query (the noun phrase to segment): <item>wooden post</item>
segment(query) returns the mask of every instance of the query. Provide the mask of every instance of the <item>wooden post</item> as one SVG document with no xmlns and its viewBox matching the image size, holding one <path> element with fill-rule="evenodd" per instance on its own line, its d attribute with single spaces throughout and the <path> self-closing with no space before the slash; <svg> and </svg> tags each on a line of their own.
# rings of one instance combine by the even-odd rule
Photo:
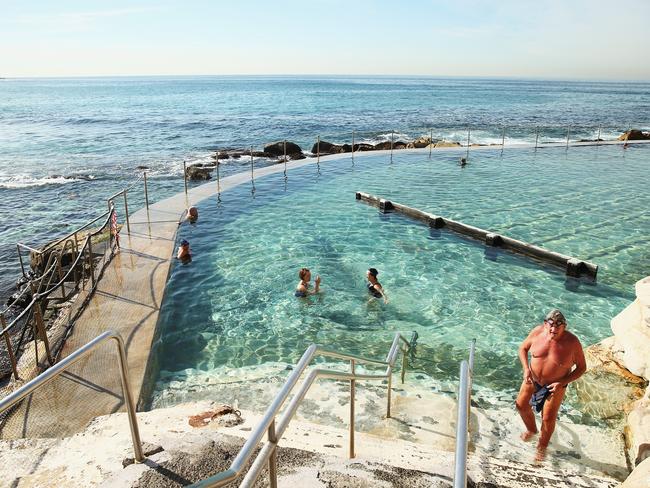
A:
<svg viewBox="0 0 650 488">
<path fill-rule="evenodd" d="M 40 299 L 35 302 L 34 311 L 35 322 L 37 327 L 38 333 L 41 337 L 45 348 L 48 361 L 50 365 L 54 364 L 51 354 L 50 350 L 49 343 L 45 329 L 42 312 L 41 308 Z"/>
<path fill-rule="evenodd" d="M 147 179 L 147 175 L 145 170 L 143 174 L 144 181 L 144 185 L 145 201 L 146 206 L 147 210 L 149 209 L 148 190 Z"/>
<path fill-rule="evenodd" d="M 8 331 L 5 331 L 3 335 L 4 335 L 5 340 L 8 354 L 12 368 L 15 380 L 19 380 L 16 361 Z M 0 313 L 0 327 L 4 330 L 6 326 L 6 322 L 4 316 L 4 314 Z"/>
</svg>

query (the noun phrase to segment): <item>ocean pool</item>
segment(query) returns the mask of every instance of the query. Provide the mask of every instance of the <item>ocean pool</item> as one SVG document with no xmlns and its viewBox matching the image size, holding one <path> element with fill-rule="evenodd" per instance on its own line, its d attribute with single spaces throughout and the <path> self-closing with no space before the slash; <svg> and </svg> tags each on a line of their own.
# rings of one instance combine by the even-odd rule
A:
<svg viewBox="0 0 650 488">
<path fill-rule="evenodd" d="M 177 237 L 190 240 L 195 259 L 189 265 L 173 264 L 159 318 L 159 336 L 154 349 L 156 382 L 149 405 L 159 407 L 190 400 L 215 397 L 215 391 L 246 392 L 246 383 L 285 377 L 287 364 L 295 363 L 307 346 L 315 342 L 355 354 L 380 358 L 385 355 L 394 331 L 419 332 L 418 351 L 411 365 L 418 379 L 430 382 L 432 388 L 451 392 L 457 380 L 459 362 L 466 357 L 470 338 L 478 338 L 474 384 L 484 400 L 497 399 L 511 403 L 522 379 L 516 348 L 549 309 L 558 307 L 566 314 L 570 328 L 586 346 L 611 335 L 608 321 L 634 299 L 633 282 L 650 273 L 650 250 L 648 245 L 650 197 L 644 185 L 650 166 L 650 147 L 587 147 L 496 150 L 472 149 L 467 167 L 458 167 L 459 151 L 404 153 L 364 155 L 310 165 L 258 179 L 201 202 L 199 224 L 182 226 Z M 436 231 L 395 214 L 384 215 L 355 200 L 354 191 L 363 191 L 497 232 L 599 264 L 598 284 L 567 279 L 562 271 L 505 252 L 487 253 L 483 245 L 446 231 Z M 305 300 L 292 296 L 302 265 L 323 277 L 322 294 Z M 365 269 L 375 266 L 391 300 L 388 305 L 369 299 L 364 283 Z M 576 395 L 569 393 L 566 407 L 577 422 L 598 422 L 582 412 Z"/>
</svg>

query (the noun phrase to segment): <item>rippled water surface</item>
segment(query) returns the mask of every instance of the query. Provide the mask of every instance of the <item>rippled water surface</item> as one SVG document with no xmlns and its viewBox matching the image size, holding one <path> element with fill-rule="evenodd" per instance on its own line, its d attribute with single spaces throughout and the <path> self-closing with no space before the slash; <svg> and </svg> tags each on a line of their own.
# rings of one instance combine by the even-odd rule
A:
<svg viewBox="0 0 650 488">
<path fill-rule="evenodd" d="M 390 138 L 392 129 L 398 139 L 414 138 L 433 131 L 434 137 L 465 141 L 467 125 L 472 127 L 471 141 L 478 143 L 501 142 L 503 126 L 507 127 L 505 144 L 534 140 L 536 127 L 540 126 L 540 142 L 563 140 L 570 124 L 572 140 L 597 137 L 599 125 L 605 138 L 614 138 L 630 126 L 649 129 L 650 83 L 638 83 L 402 77 L 247 77 L 167 77 L 42 79 L 0 79 L 0 245 L 0 298 L 16 277 L 19 268 L 15 244 L 19 241 L 34 246 L 61 236 L 98 215 L 106 207 L 105 198 L 133 183 L 140 166 L 148 166 L 150 199 L 159 200 L 182 190 L 182 161 L 194 162 L 207 161 L 216 149 L 254 147 L 259 150 L 266 143 L 287 138 L 309 150 L 319 134 L 324 140 L 349 143 L 354 129 L 358 141 L 376 142 Z M 245 161 L 225 160 L 222 175 L 242 170 Z M 136 209 L 143 205 L 141 185 L 130 194 L 129 208 Z"/>
<path fill-rule="evenodd" d="M 233 368 L 244 368 L 238 377 L 278 374 L 286 364 L 295 362 L 310 343 L 327 344 L 352 353 L 379 358 L 385 356 L 393 331 L 418 331 L 420 338 L 414 368 L 440 385 L 456 381 L 458 362 L 466 356 L 468 340 L 477 337 L 476 386 L 510 401 L 522 378 L 516 352 L 521 341 L 551 307 L 563 309 L 571 329 L 586 346 L 611 335 L 608 321 L 633 299 L 633 282 L 650 273 L 650 249 L 646 243 L 650 228 L 650 195 L 645 187 L 650 168 L 650 147 L 628 147 L 558 148 L 472 151 L 466 168 L 457 166 L 459 152 L 407 154 L 375 155 L 327 162 L 290 171 L 285 181 L 281 173 L 256 180 L 254 193 L 251 185 L 243 185 L 200 203 L 200 223 L 181 227 L 178 237 L 190 240 L 195 259 L 189 265 L 174 264 L 160 317 L 157 359 L 160 369 L 152 403 L 160 406 L 205 395 L 201 385 L 231 381 Z M 562 253 L 592 261 L 600 266 L 597 284 L 566 279 L 563 272 L 508 253 L 489 253 L 483 245 L 443 230 L 439 232 L 395 214 L 381 215 L 376 209 L 355 201 L 354 191 L 363 191 L 537 244 Z M 292 296 L 300 267 L 307 266 L 322 277 L 322 294 L 304 300 Z M 369 266 L 379 268 L 379 278 L 390 298 L 388 306 L 368 297 L 363 276 Z M 577 406 L 575 397 L 567 404 Z"/>
</svg>

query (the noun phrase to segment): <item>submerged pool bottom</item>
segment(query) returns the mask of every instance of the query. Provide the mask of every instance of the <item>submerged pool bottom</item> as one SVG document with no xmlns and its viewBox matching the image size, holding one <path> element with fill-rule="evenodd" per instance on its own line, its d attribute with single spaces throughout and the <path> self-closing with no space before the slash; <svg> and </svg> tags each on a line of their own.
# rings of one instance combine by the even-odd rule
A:
<svg viewBox="0 0 650 488">
<path fill-rule="evenodd" d="M 158 407 L 211 394 L 240 395 L 255 403 L 254 383 L 277 385 L 309 344 L 316 343 L 368 357 L 384 359 L 394 332 L 419 332 L 419 346 L 411 364 L 425 388 L 452 394 L 457 386 L 459 361 L 466 358 L 470 339 L 477 338 L 475 380 L 478 402 L 511 406 L 523 376 L 517 357 L 518 345 L 551 308 L 560 308 L 585 346 L 611 335 L 608 321 L 633 299 L 632 285 L 636 277 L 648 273 L 644 266 L 647 250 L 640 237 L 650 232 L 650 217 L 637 209 L 650 205 L 637 172 L 650 168 L 647 148 L 627 152 L 623 163 L 619 147 L 571 150 L 515 151 L 472 151 L 467 167 L 459 168 L 456 153 L 438 153 L 430 160 L 423 154 L 395 154 L 392 161 L 377 155 L 332 161 L 291 170 L 285 180 L 281 174 L 255 180 L 255 186 L 243 185 L 200 203 L 200 222 L 182 227 L 178 237 L 190 240 L 195 257 L 190 265 L 174 264 L 159 319 L 160 339 L 155 350 L 160 367 L 151 403 Z M 563 272 L 499 250 L 487 252 L 484 245 L 442 230 L 431 229 L 394 214 L 384 214 L 355 201 L 355 191 L 363 191 L 600 264 L 598 284 L 566 279 Z M 292 294 L 303 265 L 322 277 L 322 294 L 299 300 Z M 563 411 L 577 422 L 598 423 L 603 419 L 570 389 Z M 368 296 L 364 274 L 369 267 L 375 267 L 390 300 L 387 305 Z M 577 181 L 590 192 L 576 192 Z M 638 194 L 634 201 L 621 195 Z"/>
</svg>

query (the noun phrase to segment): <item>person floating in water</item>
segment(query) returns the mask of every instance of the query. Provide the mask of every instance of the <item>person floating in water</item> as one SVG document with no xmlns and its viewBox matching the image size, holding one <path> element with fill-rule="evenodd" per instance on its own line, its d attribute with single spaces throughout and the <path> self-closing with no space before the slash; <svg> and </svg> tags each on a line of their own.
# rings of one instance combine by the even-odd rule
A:
<svg viewBox="0 0 650 488">
<path fill-rule="evenodd" d="M 187 209 L 187 220 L 191 223 L 195 223 L 198 219 L 199 215 L 198 213 L 198 209 L 194 206 L 192 206 Z"/>
<path fill-rule="evenodd" d="M 367 287 L 369 293 L 376 298 L 383 298 L 384 303 L 388 304 L 388 299 L 382 285 L 378 282 L 377 278 L 379 271 L 375 268 L 369 268 L 366 274 L 368 282 Z"/>
<path fill-rule="evenodd" d="M 187 240 L 183 239 L 181 242 L 177 252 L 177 259 L 181 260 L 183 263 L 187 263 L 191 261 L 191 254 L 190 245 Z"/>
<path fill-rule="evenodd" d="M 533 407 L 537 413 L 541 412 L 541 433 L 537 447 L 536 460 L 540 461 L 545 458 L 546 450 L 554 431 L 559 410 L 568 384 L 582 376 L 586 369 L 586 364 L 582 346 L 578 338 L 566 329 L 567 325 L 564 316 L 559 310 L 555 309 L 547 314 L 543 324 L 534 328 L 520 346 L 519 355 L 523 370 L 523 381 L 515 404 L 527 430 L 520 437 L 526 442 L 538 433 Z M 529 363 L 528 355 L 529 351 L 531 356 Z"/>
<path fill-rule="evenodd" d="M 466 157 L 461 157 L 459 161 L 459 165 L 462 167 L 466 166 L 467 162 L 467 161 Z"/>
<path fill-rule="evenodd" d="M 310 290 L 311 273 L 308 268 L 303 268 L 298 272 L 300 281 L 295 291 L 295 296 L 303 298 L 313 294 L 319 293 L 320 289 L 321 278 L 317 275 L 315 279 L 315 286 L 313 290 Z"/>
</svg>

